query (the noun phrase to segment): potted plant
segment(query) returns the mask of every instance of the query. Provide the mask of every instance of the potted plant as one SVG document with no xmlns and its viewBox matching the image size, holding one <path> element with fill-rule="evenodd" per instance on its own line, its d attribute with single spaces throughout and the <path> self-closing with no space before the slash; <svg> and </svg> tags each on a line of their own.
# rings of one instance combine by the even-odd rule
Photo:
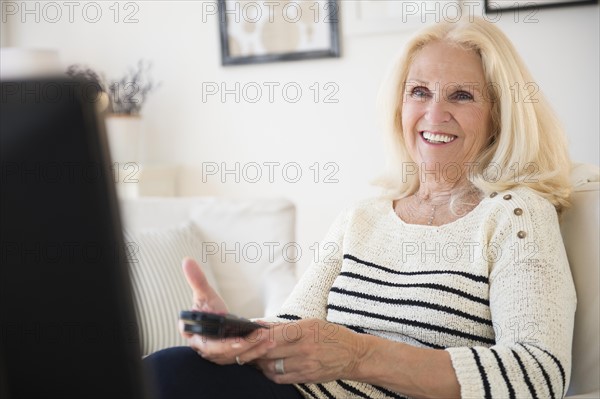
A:
<svg viewBox="0 0 600 399">
<path fill-rule="evenodd" d="M 148 95 L 158 87 L 148 75 L 151 68 L 151 63 L 140 60 L 135 68 L 130 68 L 127 73 L 117 80 L 108 80 L 91 69 L 77 65 L 70 66 L 66 71 L 69 76 L 82 78 L 97 84 L 107 97 L 107 111 L 105 120 L 108 139 L 112 160 L 122 168 L 127 163 L 139 161 L 139 151 L 142 129 L 141 111 L 147 99 Z"/>
</svg>

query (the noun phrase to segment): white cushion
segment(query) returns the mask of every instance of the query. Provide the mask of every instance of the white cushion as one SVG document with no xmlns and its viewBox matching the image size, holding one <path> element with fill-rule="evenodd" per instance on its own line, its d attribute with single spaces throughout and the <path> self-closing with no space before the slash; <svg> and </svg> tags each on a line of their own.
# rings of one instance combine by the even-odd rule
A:
<svg viewBox="0 0 600 399">
<path fill-rule="evenodd" d="M 137 231 L 124 231 L 128 259 L 132 277 L 135 305 L 140 329 L 141 347 L 144 356 L 164 348 L 187 344 L 177 331 L 177 321 L 180 310 L 190 309 L 192 304 L 192 294 L 182 271 L 181 260 L 186 256 L 201 258 L 201 241 L 198 237 L 199 232 L 190 222 L 178 227 Z M 204 263 L 203 270 L 210 284 L 218 291 L 219 287 L 209 265 Z"/>
<path fill-rule="evenodd" d="M 231 312 L 248 318 L 261 317 L 275 313 L 292 290 L 296 282 L 294 259 L 286 258 L 282 251 L 286 244 L 291 243 L 290 256 L 293 252 L 295 232 L 295 208 L 290 201 L 283 199 L 255 199 L 245 200 L 210 197 L 143 197 L 121 200 L 121 213 L 125 227 L 130 229 L 161 228 L 173 226 L 191 219 L 201 232 L 204 239 L 200 261 L 204 258 L 210 262 L 219 285 L 220 291 Z M 273 257 L 269 257 L 269 244 L 274 246 Z M 237 252 L 238 259 L 232 254 L 227 254 L 227 249 Z M 256 257 L 255 249 L 261 249 L 261 257 Z"/>
<path fill-rule="evenodd" d="M 208 206 L 204 204 L 195 206 L 190 215 L 207 240 L 203 243 L 203 252 L 212 265 L 222 293 L 232 312 L 251 318 L 275 314 L 296 284 L 295 270 L 293 262 L 294 238 L 294 208 L 289 202 L 241 201 L 227 201 L 227 206 Z"/>
</svg>

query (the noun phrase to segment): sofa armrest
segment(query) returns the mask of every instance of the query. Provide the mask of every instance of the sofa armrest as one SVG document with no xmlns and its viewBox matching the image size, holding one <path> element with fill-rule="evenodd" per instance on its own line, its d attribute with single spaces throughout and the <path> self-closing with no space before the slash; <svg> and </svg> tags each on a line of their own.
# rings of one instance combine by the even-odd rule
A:
<svg viewBox="0 0 600 399">
<path fill-rule="evenodd" d="M 600 390 L 596 390 L 598 391 L 583 394 L 579 394 L 574 396 L 567 396 L 566 399 L 596 399 L 600 398 Z"/>
<path fill-rule="evenodd" d="M 600 185 L 599 181 L 600 171 L 597 165 L 578 164 L 573 168 L 571 179 L 574 186 L 574 191 L 572 197 L 572 207 L 564 213 L 561 223 L 561 230 L 577 294 L 577 304 L 573 340 L 572 367 L 568 394 L 570 398 L 599 398 L 600 352 L 600 338 L 598 329 L 600 309 L 600 261 L 597 243 L 600 239 Z"/>
</svg>

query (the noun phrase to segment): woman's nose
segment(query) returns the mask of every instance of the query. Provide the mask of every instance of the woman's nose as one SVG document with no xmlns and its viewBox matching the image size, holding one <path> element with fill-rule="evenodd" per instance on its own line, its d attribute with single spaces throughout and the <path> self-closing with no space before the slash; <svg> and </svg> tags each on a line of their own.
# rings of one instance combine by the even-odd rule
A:
<svg viewBox="0 0 600 399">
<path fill-rule="evenodd" d="M 452 117 L 449 111 L 447 102 L 443 99 L 438 98 L 434 97 L 428 104 L 426 112 L 426 117 L 427 121 L 433 124 L 441 124 L 450 121 Z"/>
</svg>

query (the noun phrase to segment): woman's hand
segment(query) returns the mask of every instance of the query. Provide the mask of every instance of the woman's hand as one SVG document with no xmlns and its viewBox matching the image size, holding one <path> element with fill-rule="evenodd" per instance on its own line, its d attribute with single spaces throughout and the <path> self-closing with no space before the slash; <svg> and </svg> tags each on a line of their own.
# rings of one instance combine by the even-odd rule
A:
<svg viewBox="0 0 600 399">
<path fill-rule="evenodd" d="M 275 344 L 262 359 L 257 359 L 256 363 L 267 377 L 277 383 L 289 384 L 294 383 L 317 383 L 330 381 L 338 379 L 351 379 L 354 373 L 366 346 L 362 336 L 342 326 L 317 319 L 306 319 L 295 322 L 276 325 L 271 332 L 269 340 L 273 340 Z M 276 362 L 279 362 L 279 370 L 277 370 Z"/>
<path fill-rule="evenodd" d="M 215 338 L 209 338 L 198 335 L 194 335 L 188 339 L 190 346 L 202 357 L 214 363 L 221 365 L 225 365 L 238 363 L 240 365 L 254 361 L 258 358 L 265 356 L 270 348 L 275 345 L 267 339 L 263 340 L 259 339 L 257 334 L 269 335 L 267 330 L 258 330 L 245 337 Z"/>
<path fill-rule="evenodd" d="M 183 322 L 179 320 L 179 331 L 187 339 L 190 346 L 200 355 L 208 360 L 221 365 L 237 363 L 241 364 L 248 362 L 266 354 L 271 343 L 267 340 L 253 339 L 254 333 L 242 338 L 231 338 L 223 339 L 209 338 L 199 335 L 185 332 Z M 227 306 L 223 300 L 209 284 L 200 266 L 192 258 L 185 258 L 182 263 L 184 273 L 193 293 L 193 310 L 222 314 L 228 313 Z"/>
<path fill-rule="evenodd" d="M 188 283 L 192 289 L 193 297 L 193 310 L 224 314 L 228 312 L 227 306 L 223 300 L 208 282 L 201 268 L 194 259 L 187 257 L 183 259 L 182 264 L 183 271 Z"/>
</svg>

